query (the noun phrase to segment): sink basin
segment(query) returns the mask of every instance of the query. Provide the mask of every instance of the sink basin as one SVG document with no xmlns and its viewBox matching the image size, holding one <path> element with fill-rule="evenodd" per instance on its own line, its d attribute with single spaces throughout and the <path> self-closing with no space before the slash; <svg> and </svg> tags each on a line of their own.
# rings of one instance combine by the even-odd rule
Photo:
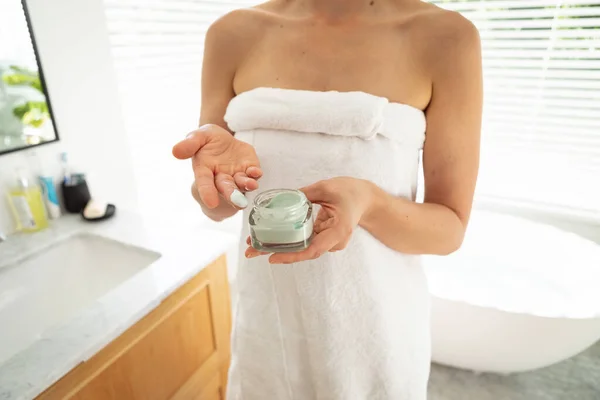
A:
<svg viewBox="0 0 600 400">
<path fill-rule="evenodd" d="M 14 265 L 0 269 L 0 364 L 36 341 L 51 327 L 69 319 L 136 273 L 159 258 L 160 254 L 137 247 L 131 246 L 96 235 L 81 232 L 58 242 L 43 251 L 36 253 Z"/>
</svg>

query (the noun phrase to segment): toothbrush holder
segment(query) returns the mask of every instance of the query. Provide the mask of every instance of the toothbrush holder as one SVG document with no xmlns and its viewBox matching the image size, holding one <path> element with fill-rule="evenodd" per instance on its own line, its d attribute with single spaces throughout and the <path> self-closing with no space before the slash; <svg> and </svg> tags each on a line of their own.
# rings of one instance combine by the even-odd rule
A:
<svg viewBox="0 0 600 400">
<path fill-rule="evenodd" d="M 61 185 L 66 212 L 73 213 L 81 213 L 91 199 L 90 192 L 86 180 L 81 180 L 73 184 L 66 184 L 64 181 Z"/>
</svg>

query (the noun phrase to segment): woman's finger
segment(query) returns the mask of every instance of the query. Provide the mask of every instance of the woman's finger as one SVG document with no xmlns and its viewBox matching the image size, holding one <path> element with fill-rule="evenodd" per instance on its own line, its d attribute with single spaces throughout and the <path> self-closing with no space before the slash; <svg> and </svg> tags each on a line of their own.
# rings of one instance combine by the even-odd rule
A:
<svg viewBox="0 0 600 400">
<path fill-rule="evenodd" d="M 333 252 L 340 251 L 346 248 L 348 245 L 351 239 L 351 236 L 346 237 L 343 241 L 341 241 L 328 251 Z"/>
<path fill-rule="evenodd" d="M 261 168 L 257 166 L 252 166 L 246 169 L 246 175 L 252 178 L 257 179 L 261 178 L 263 174 Z"/>
<path fill-rule="evenodd" d="M 174 146 L 172 150 L 172 154 L 177 158 L 182 160 L 191 158 L 207 143 L 208 137 L 207 133 L 205 129 L 197 129 L 188 134 L 185 139 L 181 141 Z"/>
<path fill-rule="evenodd" d="M 253 248 L 254 247 L 248 247 L 245 252 L 245 257 L 248 258 L 253 258 L 270 254 L 271 253 L 262 252 Z"/>
<path fill-rule="evenodd" d="M 234 206 L 238 208 L 243 209 L 248 206 L 248 201 L 242 192 L 238 188 L 234 179 L 232 176 L 224 173 L 218 173 L 216 176 L 214 181 L 217 189 L 224 199 Z"/>
<path fill-rule="evenodd" d="M 217 189 L 215 186 L 215 181 L 213 173 L 209 168 L 201 164 L 193 165 L 196 188 L 201 201 L 207 208 L 211 209 L 217 207 L 219 204 L 219 197 Z"/>
<path fill-rule="evenodd" d="M 319 233 L 324 230 L 333 228 L 335 226 L 336 222 L 335 218 L 325 215 L 320 213 L 316 220 L 315 218 L 314 225 L 314 231 L 315 233 Z"/>
<path fill-rule="evenodd" d="M 334 248 L 343 238 L 339 229 L 328 229 L 322 231 L 314 237 L 308 248 L 302 251 L 294 253 L 280 253 L 272 255 L 269 259 L 269 262 L 273 264 L 286 264 L 315 259 Z"/>
<path fill-rule="evenodd" d="M 326 181 L 320 181 L 313 184 L 299 189 L 299 190 L 303 192 L 309 201 L 317 203 L 327 202 L 329 198 L 329 194 L 326 187 Z"/>
<path fill-rule="evenodd" d="M 249 235 L 246 240 L 246 244 L 249 246 L 246 250 L 245 255 L 248 258 L 252 258 L 258 256 L 271 254 L 266 252 L 262 252 L 258 250 L 253 248 L 252 245 L 251 237 Z"/>
<path fill-rule="evenodd" d="M 244 192 L 252 191 L 258 189 L 258 183 L 254 178 L 249 178 L 246 174 L 242 172 L 237 172 L 239 173 L 234 174 L 234 179 L 235 183 L 240 190 Z"/>
</svg>

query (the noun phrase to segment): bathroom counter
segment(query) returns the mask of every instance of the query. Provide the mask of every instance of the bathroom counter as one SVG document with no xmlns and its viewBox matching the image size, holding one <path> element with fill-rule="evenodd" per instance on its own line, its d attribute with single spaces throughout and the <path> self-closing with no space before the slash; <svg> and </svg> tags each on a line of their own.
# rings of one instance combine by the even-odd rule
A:
<svg viewBox="0 0 600 400">
<path fill-rule="evenodd" d="M 87 360 L 155 308 L 167 297 L 220 256 L 233 248 L 237 241 L 234 235 L 204 228 L 200 220 L 196 223 L 176 221 L 168 223 L 149 220 L 137 214 L 120 210 L 114 219 L 99 223 L 86 223 L 77 216 L 64 217 L 54 223 L 50 229 L 34 234 L 13 236 L 0 245 L 0 284 L 8 268 L 17 268 L 29 258 L 74 235 L 81 234 L 91 234 L 156 253 L 159 258 L 134 273 L 73 315 L 39 334 L 31 344 L 21 350 L 13 343 L 1 342 L 0 361 L 0 400 L 12 400 L 31 399 L 39 394 L 83 361 Z M 22 329 L 25 334 L 26 324 L 16 324 L 15 316 L 1 311 L 14 299 L 0 292 L 0 329 Z M 23 280 L 15 284 L 25 290 L 34 282 L 40 283 L 40 276 L 21 274 Z M 44 276 L 44 284 L 65 286 L 61 276 Z M 11 332 L 16 338 L 20 332 Z"/>
</svg>

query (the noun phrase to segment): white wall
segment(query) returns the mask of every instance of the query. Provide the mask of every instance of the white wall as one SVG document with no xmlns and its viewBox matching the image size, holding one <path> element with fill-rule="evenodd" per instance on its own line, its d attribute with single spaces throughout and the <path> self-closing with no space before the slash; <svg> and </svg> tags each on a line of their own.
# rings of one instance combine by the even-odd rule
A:
<svg viewBox="0 0 600 400">
<path fill-rule="evenodd" d="M 30 14 L 57 125 L 61 140 L 58 144 L 45 145 L 33 151 L 53 173 L 58 173 L 58 155 L 62 148 L 68 152 L 73 165 L 87 174 L 93 196 L 115 203 L 120 207 L 134 208 L 138 205 L 136 184 L 131 160 L 130 147 L 120 106 L 116 78 L 111 56 L 103 4 L 103 0 L 27 0 Z M 7 182 L 12 182 L 15 166 L 29 163 L 28 151 L 0 156 L 0 194 L 3 198 Z M 0 204 L 0 231 L 10 231 L 13 224 L 3 200 Z"/>
</svg>

